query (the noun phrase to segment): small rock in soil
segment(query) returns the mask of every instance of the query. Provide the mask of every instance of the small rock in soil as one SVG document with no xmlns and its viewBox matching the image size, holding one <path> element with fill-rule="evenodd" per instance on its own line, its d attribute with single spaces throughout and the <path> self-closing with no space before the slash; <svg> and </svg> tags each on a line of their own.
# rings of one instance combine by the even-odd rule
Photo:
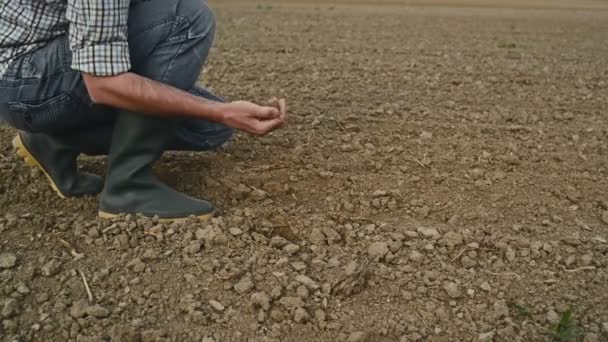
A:
<svg viewBox="0 0 608 342">
<path fill-rule="evenodd" d="M 344 267 L 346 274 L 346 275 L 350 276 L 356 273 L 359 268 L 359 264 L 355 261 L 351 261 Z"/>
<path fill-rule="evenodd" d="M 588 266 L 592 264 L 594 259 L 593 254 L 586 254 L 581 257 L 581 264 L 584 266 Z"/>
<path fill-rule="evenodd" d="M 283 311 L 276 309 L 275 309 L 270 312 L 270 316 L 274 322 L 280 323 L 281 322 L 285 320 L 285 314 Z"/>
<path fill-rule="evenodd" d="M 296 254 L 300 249 L 300 246 L 293 244 L 288 244 L 283 248 L 283 252 L 284 251 L 289 254 L 292 255 Z"/>
<path fill-rule="evenodd" d="M 325 243 L 326 239 L 325 235 L 323 234 L 321 230 L 317 228 L 313 228 L 310 232 L 308 236 L 309 241 L 316 245 L 321 245 Z"/>
<path fill-rule="evenodd" d="M 219 302 L 214 300 L 210 300 L 209 303 L 210 306 L 215 310 L 219 312 L 220 312 L 224 311 L 225 307 Z"/>
<path fill-rule="evenodd" d="M 258 189 L 255 189 L 255 190 L 251 192 L 251 198 L 256 201 L 260 201 L 266 198 L 267 197 L 267 193 L 262 190 Z"/>
<path fill-rule="evenodd" d="M 256 319 L 258 323 L 264 323 L 266 320 L 266 316 L 267 316 L 265 311 L 259 310 Z"/>
<path fill-rule="evenodd" d="M 391 253 L 395 254 L 396 253 L 403 247 L 403 242 L 401 241 L 391 241 L 388 246 Z"/>
<path fill-rule="evenodd" d="M 509 316 L 509 310 L 507 305 L 505 301 L 504 300 L 500 300 L 494 303 L 494 308 L 495 316 L 498 320 L 498 318 L 507 317 Z"/>
<path fill-rule="evenodd" d="M 57 274 L 61 271 L 61 262 L 55 259 L 52 259 L 43 266 L 42 265 L 41 271 L 44 276 L 49 277 L 53 276 Z"/>
<path fill-rule="evenodd" d="M 301 324 L 306 323 L 309 319 L 310 317 L 306 310 L 300 307 L 295 310 L 294 319 L 295 322 Z"/>
<path fill-rule="evenodd" d="M 293 308 L 304 307 L 305 303 L 304 302 L 301 298 L 297 297 L 284 297 L 279 300 L 281 304 L 287 308 Z"/>
<path fill-rule="evenodd" d="M 601 217 L 602 221 L 606 224 L 608 224 L 608 210 L 607 210 L 603 212 Z"/>
<path fill-rule="evenodd" d="M 117 250 L 122 251 L 126 251 L 130 249 L 129 239 L 127 235 L 123 233 L 124 234 L 121 234 L 117 235 L 114 241 L 114 246 Z"/>
<path fill-rule="evenodd" d="M 1 314 L 3 318 L 9 318 L 18 314 L 19 312 L 19 304 L 17 300 L 12 298 L 6 300 L 2 308 Z"/>
<path fill-rule="evenodd" d="M 493 340 L 495 333 L 494 331 L 490 331 L 492 332 L 481 333 L 479 334 L 478 339 L 479 342 L 488 342 L 493 341 Z"/>
<path fill-rule="evenodd" d="M 246 276 L 242 278 L 241 278 L 239 282 L 238 282 L 234 285 L 234 289 L 237 293 L 241 294 L 245 294 L 251 290 L 254 286 L 254 284 L 250 276 Z"/>
<path fill-rule="evenodd" d="M 317 309 L 315 312 L 315 318 L 317 321 L 318 322 L 322 322 L 326 321 L 327 317 L 326 312 L 320 309 Z"/>
<path fill-rule="evenodd" d="M 342 239 L 341 235 L 338 232 L 331 228 L 325 227 L 322 231 L 326 238 L 329 245 L 332 245 L 338 242 Z"/>
<path fill-rule="evenodd" d="M 308 299 L 310 293 L 307 287 L 303 285 L 302 285 L 298 287 L 296 291 L 297 296 L 303 299 L 304 300 Z"/>
<path fill-rule="evenodd" d="M 450 283 L 445 284 L 444 289 L 450 298 L 460 298 L 461 296 L 461 292 L 458 285 L 457 284 L 453 282 L 448 282 Z"/>
<path fill-rule="evenodd" d="M 17 292 L 19 292 L 21 294 L 28 294 L 30 291 L 28 287 L 23 284 L 19 284 L 17 288 Z"/>
<path fill-rule="evenodd" d="M 3 253 L 1 254 L 0 255 L 0 269 L 8 269 L 12 268 L 16 266 L 17 258 L 14 254 L 10 253 Z"/>
<path fill-rule="evenodd" d="M 382 259 L 389 251 L 388 244 L 385 242 L 374 242 L 369 246 L 368 250 L 368 254 L 371 258 L 376 259 Z"/>
<path fill-rule="evenodd" d="M 270 241 L 270 245 L 275 248 L 281 248 L 290 242 L 286 239 L 280 236 L 274 236 Z"/>
<path fill-rule="evenodd" d="M 86 310 L 88 306 L 88 304 L 86 300 L 81 300 L 74 303 L 73 303 L 72 307 L 70 311 L 71 316 L 75 318 L 81 318 L 85 316 L 86 314 Z"/>
<path fill-rule="evenodd" d="M 584 336 L 583 342 L 600 342 L 600 339 L 598 335 L 594 333 L 586 333 Z"/>
<path fill-rule="evenodd" d="M 294 269 L 294 270 L 298 271 L 302 271 L 306 269 L 306 264 L 303 262 L 295 262 L 291 263 L 291 265 Z"/>
<path fill-rule="evenodd" d="M 487 291 L 485 292 L 490 292 L 491 290 L 491 285 L 487 282 L 483 282 L 480 286 L 482 290 Z"/>
<path fill-rule="evenodd" d="M 139 332 L 135 330 L 135 328 L 129 326 L 121 325 L 116 325 L 110 330 L 111 342 L 132 342 L 141 341 L 142 337 Z"/>
<path fill-rule="evenodd" d="M 158 330 L 146 330 L 142 332 L 141 337 L 142 342 L 157 342 L 166 341 L 165 336 L 166 338 L 166 334 L 162 331 Z"/>
<path fill-rule="evenodd" d="M 189 254 L 194 254 L 198 253 L 202 249 L 202 245 L 201 241 L 197 240 L 193 240 L 195 241 L 191 241 L 187 247 L 185 247 L 184 251 Z"/>
<path fill-rule="evenodd" d="M 107 309 L 98 305 L 90 306 L 86 300 L 81 300 L 74 303 L 71 308 L 70 313 L 74 318 L 82 318 L 86 316 L 89 316 L 97 318 L 104 318 L 110 316 L 110 311 Z"/>
<path fill-rule="evenodd" d="M 320 287 L 317 282 L 316 282 L 307 276 L 303 275 L 299 275 L 295 277 L 295 281 L 296 281 L 300 283 L 311 289 L 317 289 Z"/>
<path fill-rule="evenodd" d="M 107 309 L 103 307 L 98 305 L 93 305 L 95 306 L 89 306 L 86 310 L 87 315 L 97 318 L 105 318 L 109 316 L 111 312 Z"/>
<path fill-rule="evenodd" d="M 239 236 L 243 234 L 243 231 L 241 229 L 237 228 L 230 228 L 229 231 L 230 234 L 234 236 Z"/>
<path fill-rule="evenodd" d="M 437 229 L 433 228 L 419 227 L 418 229 L 417 227 L 417 232 L 421 235 L 426 238 L 437 239 L 441 236 L 440 235 Z"/>
<path fill-rule="evenodd" d="M 3 332 L 8 334 L 12 334 L 16 333 L 18 327 L 16 323 L 12 320 L 11 320 L 6 319 L 2 321 L 2 327 L 4 330 Z"/>
<path fill-rule="evenodd" d="M 421 264 L 424 260 L 424 255 L 417 251 L 411 251 L 409 255 L 409 259 L 413 262 L 417 264 Z"/>
<path fill-rule="evenodd" d="M 361 331 L 356 331 L 358 332 L 354 332 L 349 335 L 347 341 L 350 342 L 364 342 L 368 341 L 368 337 L 366 333 Z"/>
<path fill-rule="evenodd" d="M 443 239 L 448 247 L 452 248 L 459 245 L 463 244 L 463 239 L 462 234 L 455 232 L 447 232 L 443 237 Z"/>
<path fill-rule="evenodd" d="M 275 286 L 271 291 L 270 296 L 275 299 L 279 299 L 282 295 L 282 287 L 280 286 Z"/>
<path fill-rule="evenodd" d="M 560 318 L 559 314 L 553 310 L 549 310 L 547 313 L 546 317 L 548 322 L 554 324 L 558 322 L 559 322 Z"/>
<path fill-rule="evenodd" d="M 258 293 L 253 293 L 251 296 L 251 302 L 252 306 L 256 309 L 261 309 L 265 311 L 269 310 L 270 308 L 270 302 L 271 302 L 270 298 L 266 293 L 262 292 L 256 292 Z"/>
</svg>

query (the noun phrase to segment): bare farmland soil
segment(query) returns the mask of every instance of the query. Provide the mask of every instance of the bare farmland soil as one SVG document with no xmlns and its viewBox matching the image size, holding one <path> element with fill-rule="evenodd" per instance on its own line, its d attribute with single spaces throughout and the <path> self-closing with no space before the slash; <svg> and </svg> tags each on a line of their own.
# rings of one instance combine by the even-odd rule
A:
<svg viewBox="0 0 608 342">
<path fill-rule="evenodd" d="M 130 216 L 113 222 L 97 220 L 97 198 L 59 200 L 38 172 L 31 171 L 14 156 L 9 142 L 15 131 L 0 126 L 0 339 L 10 341 L 551 341 L 561 314 L 572 308 L 574 341 L 608 341 L 608 43 L 608 11 L 578 9 L 535 9 L 427 6 L 357 6 L 222 2 L 215 5 L 219 25 L 215 50 L 201 82 L 227 98 L 263 101 L 277 94 L 290 99 L 290 127 L 258 140 L 242 134 L 217 153 L 167 153 L 157 167 L 161 177 L 178 189 L 213 200 L 224 212 L 210 223 L 166 224 Z M 84 170 L 105 173 L 105 158 L 82 158 Z M 89 302 L 83 276 L 94 299 Z"/>
<path fill-rule="evenodd" d="M 212 0 L 209 2 L 221 5 L 235 5 L 237 6 L 279 4 L 283 5 L 288 4 L 300 4 L 306 6 L 313 4 L 329 6 L 336 5 L 353 5 L 384 6 L 389 5 L 412 6 L 437 6 L 460 7 L 482 7 L 515 8 L 536 8 L 559 9 L 608 9 L 608 1 L 604 0 L 579 0 L 575 1 L 571 0 L 333 0 L 329 1 L 325 0 L 269 0 L 265 1 L 251 0 Z"/>
</svg>

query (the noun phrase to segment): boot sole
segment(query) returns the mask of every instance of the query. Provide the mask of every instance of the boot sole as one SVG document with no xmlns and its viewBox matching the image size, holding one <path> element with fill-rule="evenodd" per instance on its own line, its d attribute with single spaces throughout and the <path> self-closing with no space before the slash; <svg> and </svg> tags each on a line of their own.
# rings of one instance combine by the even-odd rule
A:
<svg viewBox="0 0 608 342">
<path fill-rule="evenodd" d="M 16 154 L 22 158 L 28 166 L 33 167 L 37 167 L 46 177 L 50 184 L 52 188 L 57 194 L 60 198 L 65 199 L 67 198 L 59 189 L 52 179 L 49 175 L 44 168 L 34 156 L 27 148 L 23 142 L 19 134 L 12 140 L 12 144 L 16 151 Z"/>
<path fill-rule="evenodd" d="M 183 218 L 165 218 L 159 219 L 160 222 L 167 223 L 185 223 L 189 218 L 190 217 L 187 217 Z M 114 219 L 120 216 L 120 214 L 114 214 L 106 212 L 100 211 L 98 213 L 98 217 L 104 219 Z M 214 213 L 210 213 L 208 214 L 196 216 L 197 219 L 201 222 L 206 222 L 214 216 Z"/>
</svg>

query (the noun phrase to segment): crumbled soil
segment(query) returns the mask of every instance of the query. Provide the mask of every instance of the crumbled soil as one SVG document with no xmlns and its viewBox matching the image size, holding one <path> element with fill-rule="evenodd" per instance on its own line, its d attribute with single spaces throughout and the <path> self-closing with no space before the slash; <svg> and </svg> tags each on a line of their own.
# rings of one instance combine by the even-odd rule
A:
<svg viewBox="0 0 608 342">
<path fill-rule="evenodd" d="M 608 116 L 608 10 L 455 7 L 246 4 L 221 3 L 215 6 L 219 24 L 216 45 L 202 82 L 228 98 L 264 101 L 274 95 L 289 98 L 290 127 L 261 139 L 239 134 L 228 146 L 215 153 L 166 153 L 157 170 L 163 179 L 180 190 L 215 201 L 223 214 L 209 223 L 163 224 L 147 218 L 125 217 L 110 222 L 96 219 L 98 198 L 59 200 L 38 171 L 32 171 L 14 156 L 9 142 L 15 131 L 0 126 L 0 338 L 9 341 L 548 341 L 562 313 L 572 308 L 579 341 L 608 341 Z M 104 174 L 105 158 L 82 158 L 82 169 Z M 90 302 L 83 278 L 93 294 Z"/>
</svg>

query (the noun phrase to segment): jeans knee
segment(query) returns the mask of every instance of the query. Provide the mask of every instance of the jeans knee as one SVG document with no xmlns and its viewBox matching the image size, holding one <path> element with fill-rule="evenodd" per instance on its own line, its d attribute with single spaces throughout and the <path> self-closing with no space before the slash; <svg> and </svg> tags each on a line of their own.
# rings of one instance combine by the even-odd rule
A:
<svg viewBox="0 0 608 342">
<path fill-rule="evenodd" d="M 234 134 L 234 129 L 226 126 L 216 138 L 210 141 L 210 148 L 213 149 L 217 149 L 224 145 L 229 141 L 230 141 Z"/>
<path fill-rule="evenodd" d="M 200 38 L 210 42 L 213 40 L 216 26 L 216 20 L 215 15 L 205 0 L 182 0 L 183 5 L 186 17 L 187 17 L 190 23 L 189 34 L 189 38 L 194 38 L 192 39 Z"/>
<path fill-rule="evenodd" d="M 201 86 L 197 85 L 195 85 L 190 91 L 191 94 L 216 102 L 224 103 L 226 101 L 220 97 L 212 93 L 212 92 L 205 88 Z"/>
<path fill-rule="evenodd" d="M 187 120 L 178 127 L 176 134 L 176 142 L 169 148 L 173 150 L 192 151 L 208 151 L 217 149 L 224 145 L 231 139 L 234 133 L 234 129 L 221 124 L 211 122 L 202 120 Z"/>
</svg>

